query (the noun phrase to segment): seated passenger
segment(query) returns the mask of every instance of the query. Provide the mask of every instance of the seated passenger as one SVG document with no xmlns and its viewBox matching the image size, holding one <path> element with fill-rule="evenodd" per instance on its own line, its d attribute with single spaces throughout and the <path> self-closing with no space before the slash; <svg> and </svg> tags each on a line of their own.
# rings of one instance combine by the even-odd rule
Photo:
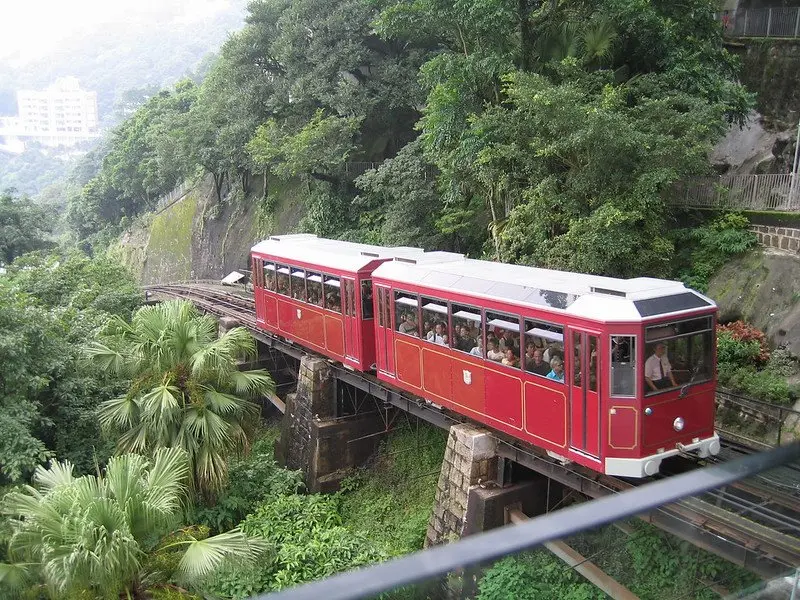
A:
<svg viewBox="0 0 800 600">
<path fill-rule="evenodd" d="M 483 356 L 482 340 L 479 336 L 476 341 L 476 345 L 469 351 L 469 354 L 474 356 L 481 357 Z"/>
<path fill-rule="evenodd" d="M 499 351 L 497 341 L 493 338 L 488 340 L 487 341 L 487 352 L 486 357 L 490 360 L 497 362 L 502 361 L 503 357 L 503 353 Z"/>
<path fill-rule="evenodd" d="M 511 347 L 506 347 L 505 354 L 502 360 L 502 364 L 509 366 L 515 367 L 519 367 L 519 359 L 516 355 L 515 350 Z"/>
<path fill-rule="evenodd" d="M 534 343 L 529 343 L 526 351 L 525 360 L 525 369 L 528 371 L 538 375 L 546 377 L 551 369 L 550 365 L 543 360 L 543 353 L 541 349 L 536 347 Z"/>
<path fill-rule="evenodd" d="M 563 349 L 559 343 L 555 342 L 549 342 L 548 345 L 543 354 L 543 359 L 546 363 L 550 364 L 553 358 L 558 357 L 562 359 L 562 365 L 563 363 Z"/>
<path fill-rule="evenodd" d="M 442 345 L 447 345 L 444 323 L 439 322 L 435 324 L 433 331 L 427 331 L 426 339 L 431 342 Z"/>
<path fill-rule="evenodd" d="M 519 345 L 518 336 L 515 336 L 511 330 L 505 330 L 502 336 L 499 341 L 500 349 L 504 351 L 508 348 L 518 351 L 519 349 Z"/>
<path fill-rule="evenodd" d="M 476 343 L 475 339 L 470 336 L 470 331 L 466 326 L 462 326 L 459 331 L 459 337 L 455 345 L 457 349 L 466 352 L 470 352 L 473 347 L 475 347 Z"/>
<path fill-rule="evenodd" d="M 402 316 L 402 321 L 398 327 L 398 331 L 404 334 L 418 336 L 417 325 L 413 313 L 404 313 Z"/>
<path fill-rule="evenodd" d="M 556 357 L 551 360 L 550 364 L 552 370 L 547 374 L 547 378 L 564 383 L 564 376 L 563 363 L 562 358 Z"/>
</svg>

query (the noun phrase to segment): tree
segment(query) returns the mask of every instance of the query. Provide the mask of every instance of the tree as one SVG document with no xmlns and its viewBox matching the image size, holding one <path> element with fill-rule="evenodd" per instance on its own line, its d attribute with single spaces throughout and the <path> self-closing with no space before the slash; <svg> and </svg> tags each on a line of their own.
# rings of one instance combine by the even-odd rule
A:
<svg viewBox="0 0 800 600">
<path fill-rule="evenodd" d="M 28 197 L 16 197 L 12 191 L 0 192 L 0 266 L 9 264 L 17 257 L 27 252 L 48 247 L 52 244 L 46 239 L 52 228 L 52 220 L 47 212 L 43 208 L 38 206 Z"/>
<path fill-rule="evenodd" d="M 262 541 L 248 538 L 237 530 L 200 540 L 194 538 L 165 544 L 165 536 L 178 524 L 189 468 L 186 453 L 179 448 L 157 449 L 151 461 L 139 455 L 127 454 L 111 458 L 104 475 L 73 476 L 73 466 L 67 462 L 53 462 L 49 468 L 38 467 L 34 475 L 34 485 L 8 494 L 3 501 L 2 512 L 11 517 L 14 531 L 9 547 L 10 557 L 24 562 L 0 565 L 0 585 L 15 578 L 20 584 L 26 580 L 43 581 L 53 598 L 82 593 L 102 598 L 145 598 L 148 585 L 154 578 L 169 579 L 171 575 L 145 572 L 146 559 L 149 554 L 166 547 L 186 546 L 175 575 L 187 577 L 202 577 L 215 570 L 227 560 L 238 559 L 252 564 L 267 547 Z"/>
<path fill-rule="evenodd" d="M 106 344 L 95 342 L 87 347 L 87 355 L 108 371 L 128 377 L 132 380 L 129 392 L 124 396 L 104 402 L 99 409 L 99 421 L 106 429 L 120 434 L 117 445 L 119 452 L 151 453 L 161 447 L 181 447 L 188 453 L 193 488 L 210 496 L 226 481 L 228 454 L 247 450 L 260 407 L 246 399 L 274 393 L 274 383 L 265 370 L 238 371 L 236 360 L 255 355 L 255 341 L 244 328 L 235 327 L 217 339 L 217 321 L 208 315 L 200 315 L 188 301 L 172 301 L 138 309 L 129 324 L 117 319 L 106 337 Z"/>
</svg>

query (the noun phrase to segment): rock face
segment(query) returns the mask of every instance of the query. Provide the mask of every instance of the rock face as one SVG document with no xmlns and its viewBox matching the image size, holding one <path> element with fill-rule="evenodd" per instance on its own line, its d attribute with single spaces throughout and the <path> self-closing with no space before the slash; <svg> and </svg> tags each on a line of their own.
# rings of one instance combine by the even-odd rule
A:
<svg viewBox="0 0 800 600">
<path fill-rule="evenodd" d="M 205 179 L 198 182 L 184 198 L 157 214 L 149 216 L 123 235 L 116 250 L 118 257 L 129 266 L 143 284 L 163 283 L 194 279 L 219 279 L 235 269 L 249 269 L 249 251 L 254 244 L 270 234 L 293 231 L 306 211 L 297 182 L 271 184 L 271 191 L 276 197 L 272 214 L 266 215 L 261 210 L 263 187 L 258 180 L 252 182 L 250 195 L 246 197 L 240 193 L 228 194 L 219 202 L 210 179 Z"/>
<path fill-rule="evenodd" d="M 756 249 L 728 263 L 711 279 L 708 294 L 720 306 L 720 321 L 725 322 L 738 319 L 745 319 L 764 331 L 775 345 L 785 344 L 793 353 L 800 354 L 800 257 L 796 254 L 765 249 Z"/>
</svg>

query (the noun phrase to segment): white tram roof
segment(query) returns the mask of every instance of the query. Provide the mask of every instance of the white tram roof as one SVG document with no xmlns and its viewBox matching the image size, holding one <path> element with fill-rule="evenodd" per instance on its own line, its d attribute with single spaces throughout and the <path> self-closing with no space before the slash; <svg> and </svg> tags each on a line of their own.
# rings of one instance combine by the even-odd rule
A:
<svg viewBox="0 0 800 600">
<path fill-rule="evenodd" d="M 415 258 L 423 255 L 424 249 L 409 247 L 387 247 L 321 238 L 313 234 L 290 234 L 288 235 L 273 236 L 252 246 L 251 252 L 266 254 L 289 263 L 300 261 L 319 266 L 320 270 L 334 269 L 352 272 L 357 272 L 375 260 L 402 257 Z"/>
<path fill-rule="evenodd" d="M 643 277 L 631 279 L 621 279 L 470 259 L 458 254 L 442 252 L 430 252 L 418 257 L 399 257 L 376 268 L 374 276 L 402 283 L 416 285 L 524 306 L 547 309 L 603 322 L 634 322 L 657 316 L 661 317 L 681 313 L 688 310 L 715 307 L 713 301 L 686 286 L 681 282 Z"/>
</svg>

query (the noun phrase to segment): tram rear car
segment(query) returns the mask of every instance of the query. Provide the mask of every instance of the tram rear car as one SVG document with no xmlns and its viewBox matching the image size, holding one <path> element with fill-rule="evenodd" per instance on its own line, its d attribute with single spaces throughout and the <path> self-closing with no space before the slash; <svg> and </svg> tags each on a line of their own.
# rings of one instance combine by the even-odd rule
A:
<svg viewBox="0 0 800 600">
<path fill-rule="evenodd" d="M 676 282 L 645 278 L 622 280 L 480 261 L 445 253 L 428 253 L 416 259 L 386 262 L 373 271 L 378 378 L 542 448 L 553 456 L 612 475 L 642 477 L 656 473 L 665 457 L 690 451 L 705 456 L 719 452 L 719 442 L 714 430 L 715 351 L 714 330 L 716 307 L 712 301 Z M 663 345 L 658 372 L 666 371 L 668 383 L 654 389 L 646 378 L 645 364 L 653 371 L 655 347 Z"/>
<path fill-rule="evenodd" d="M 251 256 L 257 324 L 272 333 L 334 359 L 353 369 L 368 371 L 374 368 L 375 350 L 371 273 L 376 266 L 400 253 L 412 255 L 421 254 L 423 250 L 411 248 L 387 248 L 325 239 L 309 234 L 271 236 L 252 248 Z"/>
</svg>

